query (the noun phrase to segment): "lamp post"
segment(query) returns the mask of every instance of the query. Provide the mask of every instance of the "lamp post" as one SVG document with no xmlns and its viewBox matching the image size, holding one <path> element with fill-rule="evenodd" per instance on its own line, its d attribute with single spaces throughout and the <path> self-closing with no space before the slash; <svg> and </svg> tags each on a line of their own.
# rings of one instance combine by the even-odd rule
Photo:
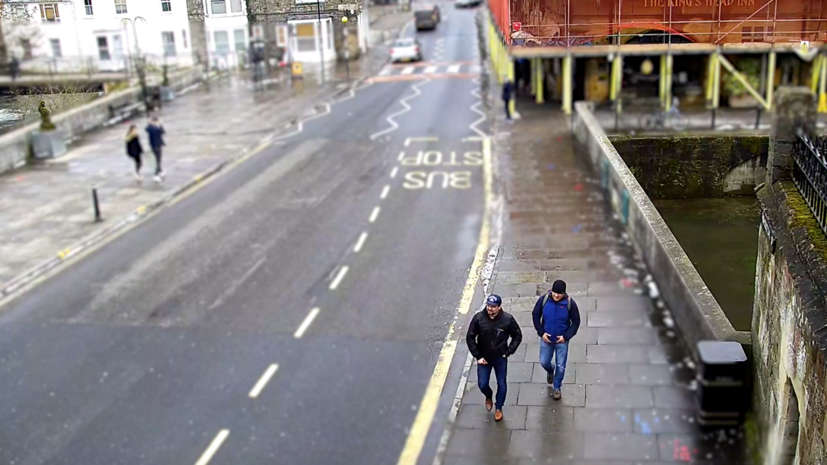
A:
<svg viewBox="0 0 827 465">
<path fill-rule="evenodd" d="M 321 0 L 316 0 L 317 12 L 317 16 L 319 27 L 319 32 L 318 36 L 320 59 L 321 79 L 324 84 L 325 80 L 325 73 L 324 52 L 323 50 L 324 46 L 324 42 L 322 37 L 323 33 L 322 30 L 321 11 L 320 6 Z"/>
<path fill-rule="evenodd" d="M 347 39 L 348 35 L 348 31 L 347 27 L 343 27 L 344 43 L 344 57 L 346 73 L 346 80 L 349 81 L 349 64 L 350 54 L 348 41 Z M 341 20 L 344 25 L 346 25 L 348 21 L 348 16 L 344 15 Z"/>
<path fill-rule="evenodd" d="M 140 21 L 146 24 L 146 19 L 140 16 L 136 16 L 135 18 L 122 18 L 121 23 L 125 26 L 129 23 L 132 27 L 135 43 L 136 55 L 134 60 L 136 72 L 138 75 L 142 93 L 142 97 L 145 107 L 145 112 L 149 112 L 148 96 L 146 78 L 145 61 L 141 54 L 138 35 L 136 27 L 136 23 Z M 128 41 L 128 32 L 126 35 Z M 129 45 L 127 42 L 127 46 L 129 49 Z"/>
</svg>

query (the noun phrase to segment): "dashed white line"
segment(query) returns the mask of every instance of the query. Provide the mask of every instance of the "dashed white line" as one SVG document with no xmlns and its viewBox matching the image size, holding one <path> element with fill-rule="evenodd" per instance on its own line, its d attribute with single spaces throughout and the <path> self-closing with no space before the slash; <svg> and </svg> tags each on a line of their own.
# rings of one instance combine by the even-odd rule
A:
<svg viewBox="0 0 827 465">
<path fill-rule="evenodd" d="M 368 236 L 368 232 L 363 232 L 360 236 L 353 250 L 355 254 L 356 253 L 359 253 L 361 250 Z"/>
<path fill-rule="evenodd" d="M 398 161 L 400 161 L 404 158 L 405 152 L 403 151 L 401 151 L 398 157 Z"/>
<path fill-rule="evenodd" d="M 329 286 L 329 290 L 336 290 L 343 279 L 349 270 L 349 266 L 343 266 L 339 271 Z"/>
<path fill-rule="evenodd" d="M 399 167 L 394 167 L 392 171 L 391 172 L 390 176 L 391 178 L 395 178 L 398 172 Z"/>
<path fill-rule="evenodd" d="M 312 323 L 318 314 L 320 310 L 318 307 L 312 309 L 294 334 L 294 338 L 301 338 Z"/>
<path fill-rule="evenodd" d="M 379 198 L 384 200 L 388 195 L 390 190 L 390 186 L 389 185 L 385 185 Z"/>
<path fill-rule="evenodd" d="M 226 439 L 230 433 L 228 429 L 224 429 L 219 432 L 199 459 L 195 465 L 207 465 L 212 458 Z"/>
<path fill-rule="evenodd" d="M 436 72 L 438 68 L 437 66 L 429 66 L 424 69 L 424 73 L 427 74 L 432 74 Z"/>
<path fill-rule="evenodd" d="M 460 65 L 452 65 L 448 67 L 448 73 L 458 73 L 460 70 Z"/>
<path fill-rule="evenodd" d="M 250 398 L 257 398 L 271 378 L 277 371 L 280 365 L 276 364 L 271 364 L 261 377 L 250 392 L 249 395 Z"/>
<path fill-rule="evenodd" d="M 378 216 L 380 211 L 380 207 L 376 206 L 378 207 L 375 207 L 370 216 L 369 221 L 371 223 L 375 222 Z"/>
<path fill-rule="evenodd" d="M 415 67 L 413 66 L 405 66 L 400 73 L 402 75 L 413 74 L 414 70 L 415 72 Z"/>
</svg>

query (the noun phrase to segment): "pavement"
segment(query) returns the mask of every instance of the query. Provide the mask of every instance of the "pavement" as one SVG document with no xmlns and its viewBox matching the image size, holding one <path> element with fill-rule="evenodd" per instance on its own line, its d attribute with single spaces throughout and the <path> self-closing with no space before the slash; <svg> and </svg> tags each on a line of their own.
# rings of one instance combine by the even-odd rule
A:
<svg viewBox="0 0 827 465">
<path fill-rule="evenodd" d="M 52 255 L 57 239 L 89 225 L 88 184 L 76 195 L 58 179 L 62 171 L 85 173 L 78 179 L 103 181 L 104 215 L 109 219 L 157 196 L 222 158 L 258 143 L 248 156 L 116 234 L 68 260 L 55 274 L 5 302 L 0 317 L 0 424 L 15 425 L 0 432 L 0 463 L 38 465 L 172 464 L 390 464 L 406 453 L 406 464 L 431 462 L 446 415 L 427 394 L 473 265 L 479 256 L 479 238 L 485 210 L 483 148 L 476 136 L 487 129 L 480 116 L 476 79 L 427 78 L 366 84 L 273 135 L 289 113 L 287 99 L 270 99 L 229 82 L 196 91 L 164 109 L 169 139 L 167 185 L 134 185 L 122 149 L 123 126 L 89 137 L 97 143 L 59 169 L 40 167 L 3 180 L 2 198 L 29 202 L 23 207 L 7 203 L 20 223 L 16 231 Z M 475 60 L 474 11 L 450 11 L 438 30 L 420 37 L 426 59 L 441 47 L 445 60 Z M 26 200 L 52 190 L 57 197 Z M 290 104 L 303 109 L 309 104 L 290 99 Z"/>
<path fill-rule="evenodd" d="M 458 409 L 438 463 L 445 465 L 523 464 L 612 465 L 676 463 L 723 464 L 745 463 L 742 430 L 702 431 L 696 423 L 694 366 L 663 301 L 651 298 L 647 282 L 652 278 L 605 201 L 600 184 L 585 160 L 574 153 L 567 118 L 550 105 L 537 106 L 529 102 L 517 102 L 522 117 L 512 125 L 503 124 L 499 104 L 495 109 L 496 165 L 500 165 L 505 201 L 504 236 L 491 287 L 505 299 L 504 309 L 517 317 L 525 339 L 509 362 L 505 420 L 497 424 L 483 406 L 484 398 L 477 387 L 476 362 L 467 357 L 466 385 L 460 380 L 456 402 Z M 568 363 L 560 401 L 553 400 L 539 361 L 539 340 L 532 325 L 531 310 L 539 295 L 549 290 L 555 279 L 563 279 L 580 309 L 582 325 L 570 343 Z"/>
<path fill-rule="evenodd" d="M 318 111 L 317 106 L 362 78 L 371 75 L 387 62 L 387 49 L 381 45 L 359 60 L 349 64 L 349 82 L 342 64 L 332 67 L 327 74 L 328 81 L 322 84 L 312 68 L 305 71 L 305 79 L 293 83 L 289 81 L 273 82 L 262 88 L 247 80 L 224 77 L 193 90 L 164 105 L 160 114 L 167 133 L 164 166 L 168 176 L 163 184 L 157 186 L 151 179 L 155 164 L 145 134 L 146 118 L 142 116 L 91 132 L 72 146 L 66 155 L 0 176 L 0 262 L 0 290 L 16 278 L 58 256 L 90 236 L 111 227 L 141 208 L 178 192 L 195 178 L 253 149 L 297 118 Z M 144 183 L 138 184 L 132 176 L 132 161 L 125 156 L 123 137 L 131 123 L 139 125 L 144 150 Z M 378 30 L 399 31 L 410 15 L 386 15 L 373 26 Z M 97 189 L 104 222 L 94 223 L 92 187 Z"/>
</svg>

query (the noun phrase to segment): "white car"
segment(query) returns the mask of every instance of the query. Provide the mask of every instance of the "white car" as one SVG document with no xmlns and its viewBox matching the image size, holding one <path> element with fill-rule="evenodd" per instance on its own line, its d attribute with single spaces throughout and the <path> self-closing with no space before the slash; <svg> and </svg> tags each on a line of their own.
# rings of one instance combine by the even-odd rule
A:
<svg viewBox="0 0 827 465">
<path fill-rule="evenodd" d="M 414 38 L 402 38 L 395 41 L 390 50 L 391 60 L 394 63 L 401 61 L 422 61 L 422 55 L 420 43 Z"/>
</svg>

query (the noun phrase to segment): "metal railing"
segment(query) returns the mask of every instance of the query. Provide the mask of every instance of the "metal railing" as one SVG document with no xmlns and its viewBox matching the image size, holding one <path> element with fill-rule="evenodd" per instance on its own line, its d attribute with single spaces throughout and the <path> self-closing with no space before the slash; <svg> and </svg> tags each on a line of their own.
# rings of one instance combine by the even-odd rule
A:
<svg viewBox="0 0 827 465">
<path fill-rule="evenodd" d="M 793 174 L 793 180 L 798 189 L 824 233 L 827 234 L 827 161 L 824 154 L 827 154 L 827 138 L 822 137 L 814 141 L 803 131 L 799 130 L 798 136 L 793 146 L 793 157 L 794 161 Z"/>
</svg>

